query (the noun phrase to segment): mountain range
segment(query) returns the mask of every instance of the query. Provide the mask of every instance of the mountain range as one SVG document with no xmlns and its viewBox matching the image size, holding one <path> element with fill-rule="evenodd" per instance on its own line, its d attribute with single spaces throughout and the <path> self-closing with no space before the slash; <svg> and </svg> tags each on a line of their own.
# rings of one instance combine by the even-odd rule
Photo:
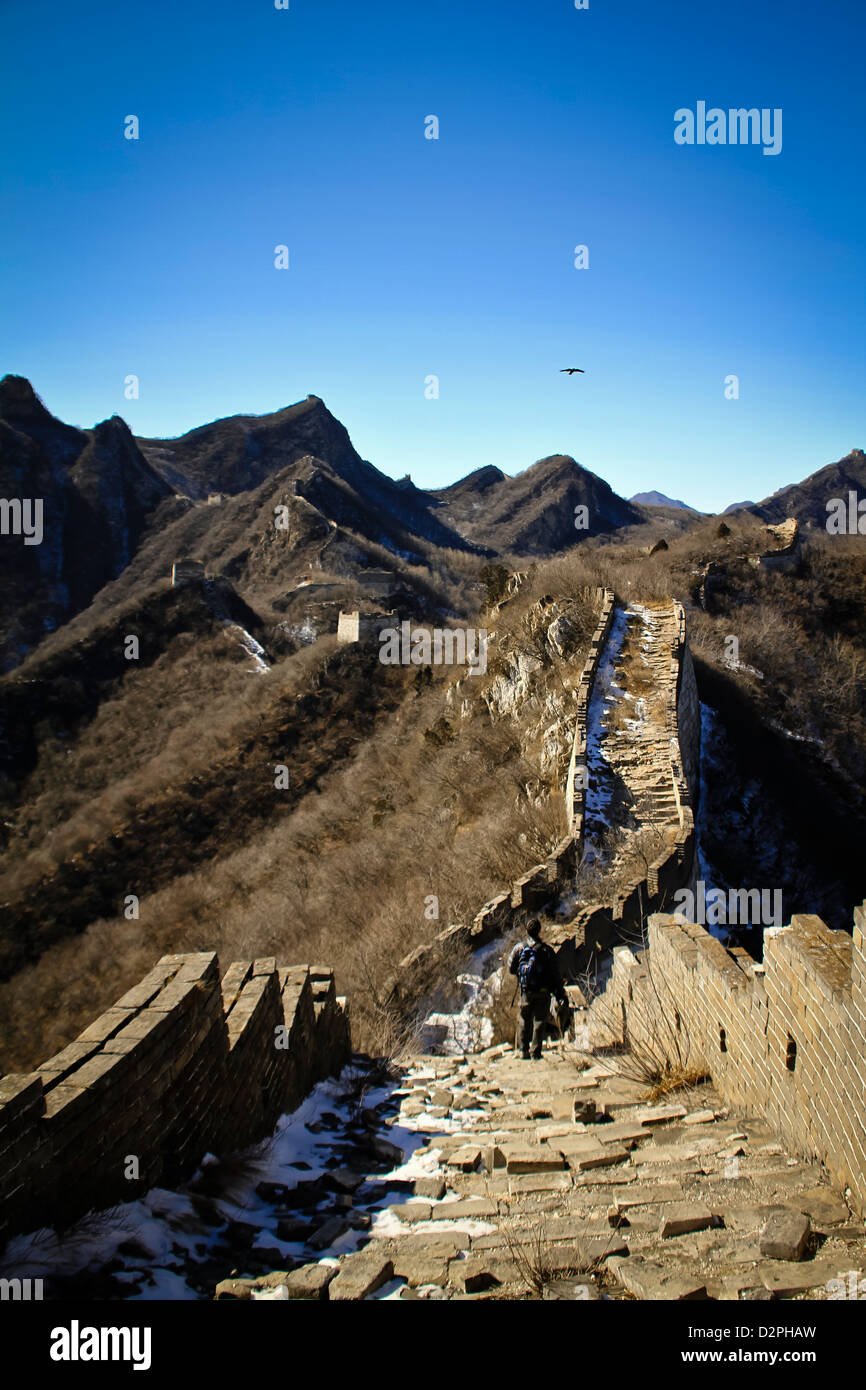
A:
<svg viewBox="0 0 866 1390">
<path fill-rule="evenodd" d="M 652 506 L 665 507 L 695 511 L 688 504 L 681 500 L 671 498 L 656 490 L 651 490 L 634 494 L 630 500 L 633 503 L 644 506 Z"/>
<path fill-rule="evenodd" d="M 272 626 L 278 625 L 285 640 L 340 601 L 409 600 L 414 610 L 454 615 L 462 560 L 548 558 L 592 537 L 610 535 L 655 519 L 660 506 L 700 518 L 686 503 L 652 490 L 626 499 L 566 453 L 543 458 L 513 477 L 488 464 L 449 486 L 428 491 L 385 475 L 358 454 L 347 431 L 316 395 L 264 416 L 233 414 L 171 439 L 136 437 L 118 415 L 85 430 L 66 424 L 50 413 L 26 378 L 9 374 L 0 381 L 0 497 L 44 499 L 44 537 L 40 545 L 26 545 L 21 536 L 4 536 L 0 551 L 0 670 L 12 670 L 36 648 L 85 611 L 104 616 L 165 582 L 174 559 L 193 557 Z M 768 523 L 796 514 L 806 526 L 824 524 L 826 498 L 866 487 L 866 456 L 858 450 L 757 504 L 739 504 Z M 588 526 L 576 524 L 577 508 L 587 508 Z M 444 569 L 454 584 L 435 582 Z M 67 636 L 81 635 L 75 623 Z"/>
</svg>

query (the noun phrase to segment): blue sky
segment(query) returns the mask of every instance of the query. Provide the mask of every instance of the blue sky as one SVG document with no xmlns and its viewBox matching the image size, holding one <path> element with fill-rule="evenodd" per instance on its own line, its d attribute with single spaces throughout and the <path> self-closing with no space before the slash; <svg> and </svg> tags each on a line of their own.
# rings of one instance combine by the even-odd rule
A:
<svg viewBox="0 0 866 1390">
<path fill-rule="evenodd" d="M 394 477 L 410 472 L 418 486 L 441 486 L 488 462 L 513 474 L 548 453 L 568 452 L 623 494 L 654 487 L 708 510 L 767 494 L 866 443 L 864 423 L 864 133 L 862 59 L 866 22 L 860 0 L 827 0 L 820 6 L 753 0 L 697 7 L 693 0 L 593 0 L 579 12 L 571 0 L 440 0 L 436 5 L 375 0 L 292 0 L 287 12 L 267 0 L 152 0 L 144 7 L 98 1 L 40 7 L 14 0 L 0 7 L 3 56 L 0 239 L 3 253 L 0 370 L 28 375 L 54 414 L 84 427 L 117 412 L 140 434 L 174 435 L 223 414 L 271 411 L 315 392 L 346 425 L 360 453 Z M 717 106 L 783 109 L 783 150 L 773 157 L 757 146 L 677 146 L 673 112 L 701 101 Z M 123 139 L 126 115 L 140 117 L 140 140 Z M 289 245 L 290 269 L 274 269 L 275 245 Z M 574 269 L 575 245 L 589 246 L 589 269 Z M 439 140 L 424 139 L 426 115 L 440 118 Z M 140 378 L 139 400 L 123 397 L 128 374 Z M 739 400 L 724 398 L 727 375 L 739 377 Z M 425 378 L 439 376 L 439 399 L 425 399 Z"/>
</svg>

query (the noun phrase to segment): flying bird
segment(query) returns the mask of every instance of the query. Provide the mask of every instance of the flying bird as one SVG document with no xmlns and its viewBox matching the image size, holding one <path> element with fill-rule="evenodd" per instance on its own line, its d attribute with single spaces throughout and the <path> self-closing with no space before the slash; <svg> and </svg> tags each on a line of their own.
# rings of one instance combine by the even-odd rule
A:
<svg viewBox="0 0 866 1390">
<path fill-rule="evenodd" d="M 572 374 L 576 372 L 584 373 L 584 369 L 577 368 L 571 367 L 572 368 L 559 369 L 563 372 L 567 373 Z"/>
</svg>

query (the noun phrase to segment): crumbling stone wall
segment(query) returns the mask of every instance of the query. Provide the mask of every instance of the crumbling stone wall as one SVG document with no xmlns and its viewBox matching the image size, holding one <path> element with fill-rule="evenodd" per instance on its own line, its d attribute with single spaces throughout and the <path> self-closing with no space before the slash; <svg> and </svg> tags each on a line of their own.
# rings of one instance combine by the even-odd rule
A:
<svg viewBox="0 0 866 1390">
<path fill-rule="evenodd" d="M 798 519 L 790 517 L 777 525 L 769 525 L 764 528 L 768 540 L 774 543 L 770 548 L 750 561 L 754 566 L 767 570 L 791 570 L 797 566 L 800 556 L 800 543 L 801 539 Z"/>
<path fill-rule="evenodd" d="M 337 640 L 341 643 L 351 643 L 373 639 L 377 639 L 382 628 L 393 626 L 397 620 L 394 612 L 363 614 L 356 610 L 351 612 L 340 611 L 338 617 Z"/>
<path fill-rule="evenodd" d="M 221 982 L 216 953 L 164 956 L 149 974 L 62 1051 L 29 1074 L 0 1077 L 0 1246 L 13 1234 L 46 1225 L 66 1225 L 89 1210 L 131 1200 L 156 1184 L 171 1185 L 189 1175 L 206 1152 L 224 1155 L 270 1134 L 280 1114 L 295 1107 L 317 1081 L 340 1071 L 351 1055 L 346 1001 L 335 996 L 333 976 L 324 967 L 277 968 L 272 958 L 232 964 Z M 139 1178 L 128 1177 L 131 1156 L 137 1159 Z"/>
<path fill-rule="evenodd" d="M 856 1209 L 866 1215 L 866 905 L 855 909 L 853 934 L 830 930 L 818 916 L 795 914 L 789 926 L 768 928 L 764 935 L 764 961 L 759 965 L 741 948 L 729 950 L 701 926 L 682 922 L 678 916 L 657 913 L 650 918 L 648 951 L 639 960 L 625 947 L 615 952 L 613 973 L 603 996 L 587 1010 L 592 1040 L 607 1040 L 612 1019 L 619 1020 L 633 1038 L 655 1026 L 673 1027 L 688 1044 L 688 1064 L 707 1069 L 725 1100 L 742 1112 L 765 1115 L 788 1144 L 802 1155 L 822 1160 L 839 1186 L 850 1189 Z"/>
<path fill-rule="evenodd" d="M 669 906 L 676 890 L 693 885 L 696 869 L 696 845 L 694 815 L 699 774 L 700 708 L 693 664 L 688 643 L 685 612 L 681 604 L 673 602 L 677 633 L 671 644 L 666 721 L 668 737 L 670 774 L 679 825 L 672 835 L 669 848 L 660 855 L 613 900 L 585 905 L 569 923 L 550 934 L 548 939 L 556 945 L 561 966 L 573 979 L 591 968 L 600 953 L 627 938 L 633 939 L 642 932 L 648 916 Z"/>
<path fill-rule="evenodd" d="M 668 711 L 668 724 L 670 736 L 678 739 L 683 771 L 689 794 L 690 805 L 695 810 L 700 792 L 700 745 L 701 727 L 700 704 L 693 662 L 687 636 L 685 613 L 681 605 L 676 605 L 679 609 L 679 630 L 676 653 L 672 655 L 672 662 L 676 662 L 675 692 L 675 708 Z"/>
<path fill-rule="evenodd" d="M 386 998 L 397 1008 L 407 1007 L 447 969 L 465 959 L 467 955 L 510 931 L 559 897 L 573 879 L 583 844 L 585 791 L 574 786 L 575 767 L 585 758 L 588 707 L 601 654 L 610 631 L 615 605 L 615 596 L 612 590 L 598 588 L 595 595 L 600 604 L 600 614 L 579 679 L 575 731 L 565 793 L 572 831 L 559 843 L 544 863 L 532 867 L 506 890 L 484 905 L 470 925 L 452 924 L 430 941 L 417 947 L 401 960 L 385 991 Z M 519 589 L 520 574 L 510 576 L 509 591 Z"/>
<path fill-rule="evenodd" d="M 568 924 L 548 929 L 547 939 L 556 947 L 561 969 L 573 979 L 582 974 L 600 952 L 642 930 L 648 915 L 671 904 L 674 891 L 694 883 L 696 859 L 693 788 L 697 788 L 699 766 L 700 708 L 682 604 L 673 602 L 676 625 L 670 653 L 669 692 L 666 715 L 670 754 L 670 771 L 679 824 L 666 851 L 615 900 L 587 905 Z M 612 625 L 616 600 L 612 591 L 599 588 L 600 615 L 580 677 L 576 724 L 565 794 L 571 815 L 572 833 L 563 839 L 545 862 L 530 869 L 507 890 L 483 906 L 470 925 L 454 924 L 408 954 L 399 964 L 384 993 L 398 1009 L 405 1009 L 448 970 L 466 959 L 466 955 L 502 936 L 561 897 L 573 882 L 583 845 L 586 793 L 575 785 L 575 768 L 585 762 L 588 710 L 600 658 Z"/>
<path fill-rule="evenodd" d="M 586 789 L 582 786 L 575 787 L 575 773 L 577 768 L 585 766 L 587 757 L 588 713 L 599 662 L 610 632 L 615 610 L 615 596 L 612 590 L 600 589 L 596 592 L 601 598 L 601 613 L 578 684 L 578 701 L 574 737 L 566 784 L 566 801 L 570 834 L 578 841 L 578 855 L 583 849 L 585 827 Z"/>
</svg>

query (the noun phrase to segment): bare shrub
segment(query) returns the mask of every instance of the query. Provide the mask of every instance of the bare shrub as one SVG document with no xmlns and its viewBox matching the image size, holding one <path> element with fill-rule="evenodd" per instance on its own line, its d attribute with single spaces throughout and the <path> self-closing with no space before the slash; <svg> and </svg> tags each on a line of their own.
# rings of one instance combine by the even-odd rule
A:
<svg viewBox="0 0 866 1390">
<path fill-rule="evenodd" d="M 529 1223 L 524 1221 L 519 1224 L 513 1218 L 507 1217 L 500 1221 L 499 1230 L 504 1240 L 518 1278 L 535 1298 L 542 1298 L 545 1288 L 554 1276 L 546 1222 L 540 1219 Z"/>
</svg>

